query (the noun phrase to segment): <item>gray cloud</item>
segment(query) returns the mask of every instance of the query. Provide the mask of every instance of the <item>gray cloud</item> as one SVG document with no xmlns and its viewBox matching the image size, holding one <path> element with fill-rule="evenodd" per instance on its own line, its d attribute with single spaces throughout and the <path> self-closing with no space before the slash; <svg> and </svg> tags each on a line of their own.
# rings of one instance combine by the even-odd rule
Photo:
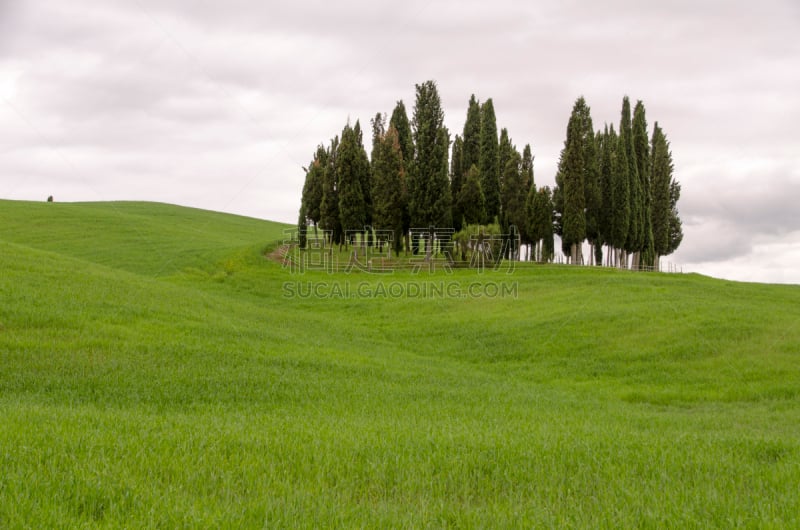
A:
<svg viewBox="0 0 800 530">
<path fill-rule="evenodd" d="M 759 262 L 750 258 L 768 245 L 771 253 L 795 253 L 789 241 L 799 228 L 792 203 L 799 195 L 800 137 L 793 117 L 800 115 L 800 46 L 800 7 L 792 0 L 645 3 L 622 0 L 592 4 L 575 0 L 536 2 L 468 2 L 308 1 L 293 2 L 140 0 L 120 4 L 89 0 L 58 3 L 35 0 L 0 3 L 0 197 L 40 199 L 51 193 L 64 200 L 147 198 L 294 222 L 306 165 L 316 145 L 339 133 L 347 118 L 367 124 L 376 111 L 389 112 L 400 98 L 412 109 L 415 82 L 437 79 L 451 134 L 461 133 L 469 94 L 494 100 L 500 127 L 507 127 L 516 145 L 533 144 L 537 184 L 551 184 L 572 104 L 579 95 L 587 97 L 596 127 L 618 122 L 622 96 L 645 100 L 650 126 L 658 120 L 672 143 L 677 177 L 683 184 L 684 245 L 672 259 L 700 268 L 714 266 L 723 275 L 743 277 Z M 775 281 L 800 281 L 800 274 L 773 267 Z"/>
</svg>

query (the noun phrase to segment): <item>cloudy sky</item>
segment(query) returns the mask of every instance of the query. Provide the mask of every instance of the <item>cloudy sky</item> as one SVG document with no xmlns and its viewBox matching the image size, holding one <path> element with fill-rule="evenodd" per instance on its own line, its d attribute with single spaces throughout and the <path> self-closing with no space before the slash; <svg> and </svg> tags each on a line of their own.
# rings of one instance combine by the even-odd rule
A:
<svg viewBox="0 0 800 530">
<path fill-rule="evenodd" d="M 795 0 L 564 1 L 460 0 L 361 1 L 149 0 L 0 0 L 0 198 L 42 200 L 52 194 L 57 201 L 154 200 L 296 223 L 304 172 L 316 146 L 340 132 L 347 119 L 367 125 L 376 112 L 390 112 L 399 98 L 412 110 L 415 84 L 430 79 L 437 81 L 451 134 L 461 133 L 470 94 L 494 101 L 499 126 L 507 128 L 516 146 L 533 145 L 536 184 L 551 185 L 574 99 L 583 94 L 591 108 L 595 127 L 618 122 L 623 94 L 645 102 L 650 129 L 657 120 L 671 141 L 676 177 L 684 190 L 679 207 L 686 235 L 680 250 L 666 259 L 689 271 L 738 280 L 800 283 L 800 85 L 800 4 Z"/>
</svg>

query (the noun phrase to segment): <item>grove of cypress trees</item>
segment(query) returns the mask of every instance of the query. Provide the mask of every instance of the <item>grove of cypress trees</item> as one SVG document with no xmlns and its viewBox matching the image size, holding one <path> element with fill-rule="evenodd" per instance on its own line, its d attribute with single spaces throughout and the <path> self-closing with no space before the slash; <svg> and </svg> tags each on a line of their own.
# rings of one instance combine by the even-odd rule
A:
<svg viewBox="0 0 800 530">
<path fill-rule="evenodd" d="M 358 121 L 332 140 L 329 149 L 319 145 L 305 175 L 298 224 L 301 229 L 312 223 L 332 233 L 331 242 L 342 244 L 344 234 L 362 231 L 366 225 L 395 232 L 396 251 L 411 226 L 464 229 L 463 223 L 499 223 L 505 231 L 515 225 L 524 244 L 535 243 L 538 259 L 553 259 L 553 233 L 561 235 L 562 249 L 572 263 L 583 263 L 582 246 L 586 239 L 594 250 L 592 263 L 602 263 L 604 243 L 609 245 L 608 263 L 636 268 L 658 265 L 659 258 L 676 250 L 684 235 L 677 207 L 682 187 L 673 177 L 673 163 L 668 141 L 657 123 L 649 140 L 644 104 L 638 100 L 631 116 L 630 99 L 624 96 L 618 134 L 612 124 L 594 132 L 590 110 L 583 97 L 577 99 L 571 113 L 555 179 L 555 188 L 536 189 L 530 144 L 519 154 L 505 129 L 498 132 L 492 98 L 481 104 L 471 95 L 462 137 L 456 134 L 450 157 L 450 140 L 436 84 L 429 80 L 417 86 L 413 120 L 409 121 L 403 101 L 397 102 L 387 126 L 386 116 L 379 113 L 372 119 L 372 152 L 369 158 L 363 145 L 363 134 Z"/>
</svg>

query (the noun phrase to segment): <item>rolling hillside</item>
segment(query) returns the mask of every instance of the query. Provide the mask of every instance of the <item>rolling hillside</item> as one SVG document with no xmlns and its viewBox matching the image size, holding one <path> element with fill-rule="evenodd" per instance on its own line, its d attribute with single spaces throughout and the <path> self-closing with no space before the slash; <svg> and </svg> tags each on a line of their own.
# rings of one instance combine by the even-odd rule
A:
<svg viewBox="0 0 800 530">
<path fill-rule="evenodd" d="M 153 203 L 48 204 L 0 200 L 0 527 L 628 527 L 798 527 L 800 518 L 800 287 L 736 283 L 692 275 L 640 274 L 604 269 L 520 266 L 511 274 L 458 270 L 451 274 L 293 273 L 263 255 L 283 234 L 284 224 Z"/>
</svg>

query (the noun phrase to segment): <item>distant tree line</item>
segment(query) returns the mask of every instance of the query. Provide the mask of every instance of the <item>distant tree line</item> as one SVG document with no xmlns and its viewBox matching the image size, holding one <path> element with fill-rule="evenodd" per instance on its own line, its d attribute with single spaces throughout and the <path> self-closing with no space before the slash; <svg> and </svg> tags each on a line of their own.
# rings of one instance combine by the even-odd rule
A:
<svg viewBox="0 0 800 530">
<path fill-rule="evenodd" d="M 463 132 L 451 141 L 436 84 L 428 80 L 416 86 L 416 100 L 410 121 L 403 101 L 398 101 L 390 117 L 378 112 L 371 121 L 372 151 L 367 156 L 360 122 L 349 124 L 327 146 L 319 144 L 306 171 L 298 225 L 303 247 L 309 224 L 324 231 L 330 245 L 351 245 L 356 234 L 362 233 L 361 241 L 372 243 L 372 230 L 392 233 L 394 252 L 420 252 L 420 242 L 409 237 L 412 228 L 453 228 L 457 245 L 478 234 L 514 234 L 529 250 L 527 258 L 546 263 L 555 259 L 554 234 L 561 236 L 562 249 L 569 262 L 639 268 L 656 265 L 660 256 L 671 254 L 681 242 L 682 232 L 677 207 L 681 186 L 674 180 L 672 157 L 665 134 L 656 123 L 649 139 L 643 103 L 638 101 L 631 119 L 629 98 L 624 98 L 618 134 L 611 125 L 594 132 L 589 108 L 582 97 L 576 101 L 567 126 L 567 135 L 559 161 L 555 189 L 535 186 L 533 165 L 534 159 L 529 143 L 520 153 L 504 127 L 498 134 L 492 98 L 480 103 L 473 94 L 469 100 Z M 521 259 L 514 246 L 508 244 L 505 259 Z M 593 252 L 585 260 L 581 250 L 586 240 Z M 603 245 L 608 249 L 604 262 Z"/>
</svg>

